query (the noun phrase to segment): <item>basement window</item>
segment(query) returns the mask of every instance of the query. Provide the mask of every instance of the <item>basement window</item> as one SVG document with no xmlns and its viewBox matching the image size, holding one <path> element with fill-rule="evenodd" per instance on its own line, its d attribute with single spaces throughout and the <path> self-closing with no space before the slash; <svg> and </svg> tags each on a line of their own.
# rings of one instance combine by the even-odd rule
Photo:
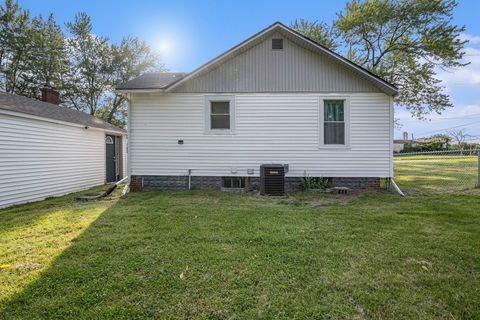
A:
<svg viewBox="0 0 480 320">
<path fill-rule="evenodd" d="M 248 182 L 247 179 L 249 178 L 245 177 L 222 177 L 222 190 L 227 191 L 241 191 L 245 190 Z"/>
<path fill-rule="evenodd" d="M 283 50 L 283 39 L 281 38 L 273 38 L 272 41 L 272 50 Z"/>
</svg>

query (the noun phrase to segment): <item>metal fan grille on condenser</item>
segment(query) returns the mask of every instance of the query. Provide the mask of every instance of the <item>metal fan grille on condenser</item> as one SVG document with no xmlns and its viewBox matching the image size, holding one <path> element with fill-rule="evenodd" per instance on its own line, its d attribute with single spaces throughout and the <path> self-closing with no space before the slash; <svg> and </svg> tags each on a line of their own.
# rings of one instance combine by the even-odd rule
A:
<svg viewBox="0 0 480 320">
<path fill-rule="evenodd" d="M 269 164 L 267 165 L 261 165 L 260 170 L 260 193 L 263 195 L 277 196 L 281 196 L 285 194 L 285 169 L 284 165 L 278 164 Z"/>
</svg>

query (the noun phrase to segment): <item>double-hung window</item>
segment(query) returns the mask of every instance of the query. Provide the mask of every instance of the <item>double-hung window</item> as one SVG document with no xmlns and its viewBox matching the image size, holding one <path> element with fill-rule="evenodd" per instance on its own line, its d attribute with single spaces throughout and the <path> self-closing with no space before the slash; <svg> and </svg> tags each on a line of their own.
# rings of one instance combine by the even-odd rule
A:
<svg viewBox="0 0 480 320">
<path fill-rule="evenodd" d="M 323 107 L 320 111 L 322 115 L 321 136 L 320 144 L 324 146 L 335 146 L 344 147 L 348 145 L 348 136 L 349 132 L 348 123 L 348 99 L 323 99 Z"/>
<path fill-rule="evenodd" d="M 231 96 L 207 96 L 205 103 L 205 129 L 206 133 L 217 134 L 230 134 L 234 132 L 235 122 L 235 109 L 234 98 Z"/>
<path fill-rule="evenodd" d="M 210 104 L 211 109 L 210 112 L 210 130 L 230 130 L 230 101 L 211 101 Z"/>
</svg>

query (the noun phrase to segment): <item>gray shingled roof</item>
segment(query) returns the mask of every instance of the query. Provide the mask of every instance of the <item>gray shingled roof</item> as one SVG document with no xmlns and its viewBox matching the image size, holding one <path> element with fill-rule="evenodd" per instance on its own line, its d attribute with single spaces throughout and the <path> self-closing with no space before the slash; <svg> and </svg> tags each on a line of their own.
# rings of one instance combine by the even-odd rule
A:
<svg viewBox="0 0 480 320">
<path fill-rule="evenodd" d="M 83 112 L 33 99 L 14 94 L 0 92 L 0 109 L 10 111 L 17 112 L 50 119 L 78 124 L 85 126 L 98 128 L 110 131 L 113 131 L 121 133 L 126 133 L 126 131 Z"/>
<path fill-rule="evenodd" d="M 187 74 L 185 73 L 146 73 L 123 84 L 119 84 L 116 88 L 117 90 L 132 89 L 160 89 L 180 80 Z"/>
</svg>

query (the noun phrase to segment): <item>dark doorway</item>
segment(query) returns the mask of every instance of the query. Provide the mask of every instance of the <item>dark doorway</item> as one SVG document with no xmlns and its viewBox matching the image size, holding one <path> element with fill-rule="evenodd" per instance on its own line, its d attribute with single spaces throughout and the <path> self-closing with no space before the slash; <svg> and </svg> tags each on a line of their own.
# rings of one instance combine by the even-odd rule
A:
<svg viewBox="0 0 480 320">
<path fill-rule="evenodd" d="M 116 181 L 116 142 L 115 144 L 116 137 L 111 135 L 107 135 L 106 138 L 106 181 L 108 182 L 112 182 Z"/>
</svg>

